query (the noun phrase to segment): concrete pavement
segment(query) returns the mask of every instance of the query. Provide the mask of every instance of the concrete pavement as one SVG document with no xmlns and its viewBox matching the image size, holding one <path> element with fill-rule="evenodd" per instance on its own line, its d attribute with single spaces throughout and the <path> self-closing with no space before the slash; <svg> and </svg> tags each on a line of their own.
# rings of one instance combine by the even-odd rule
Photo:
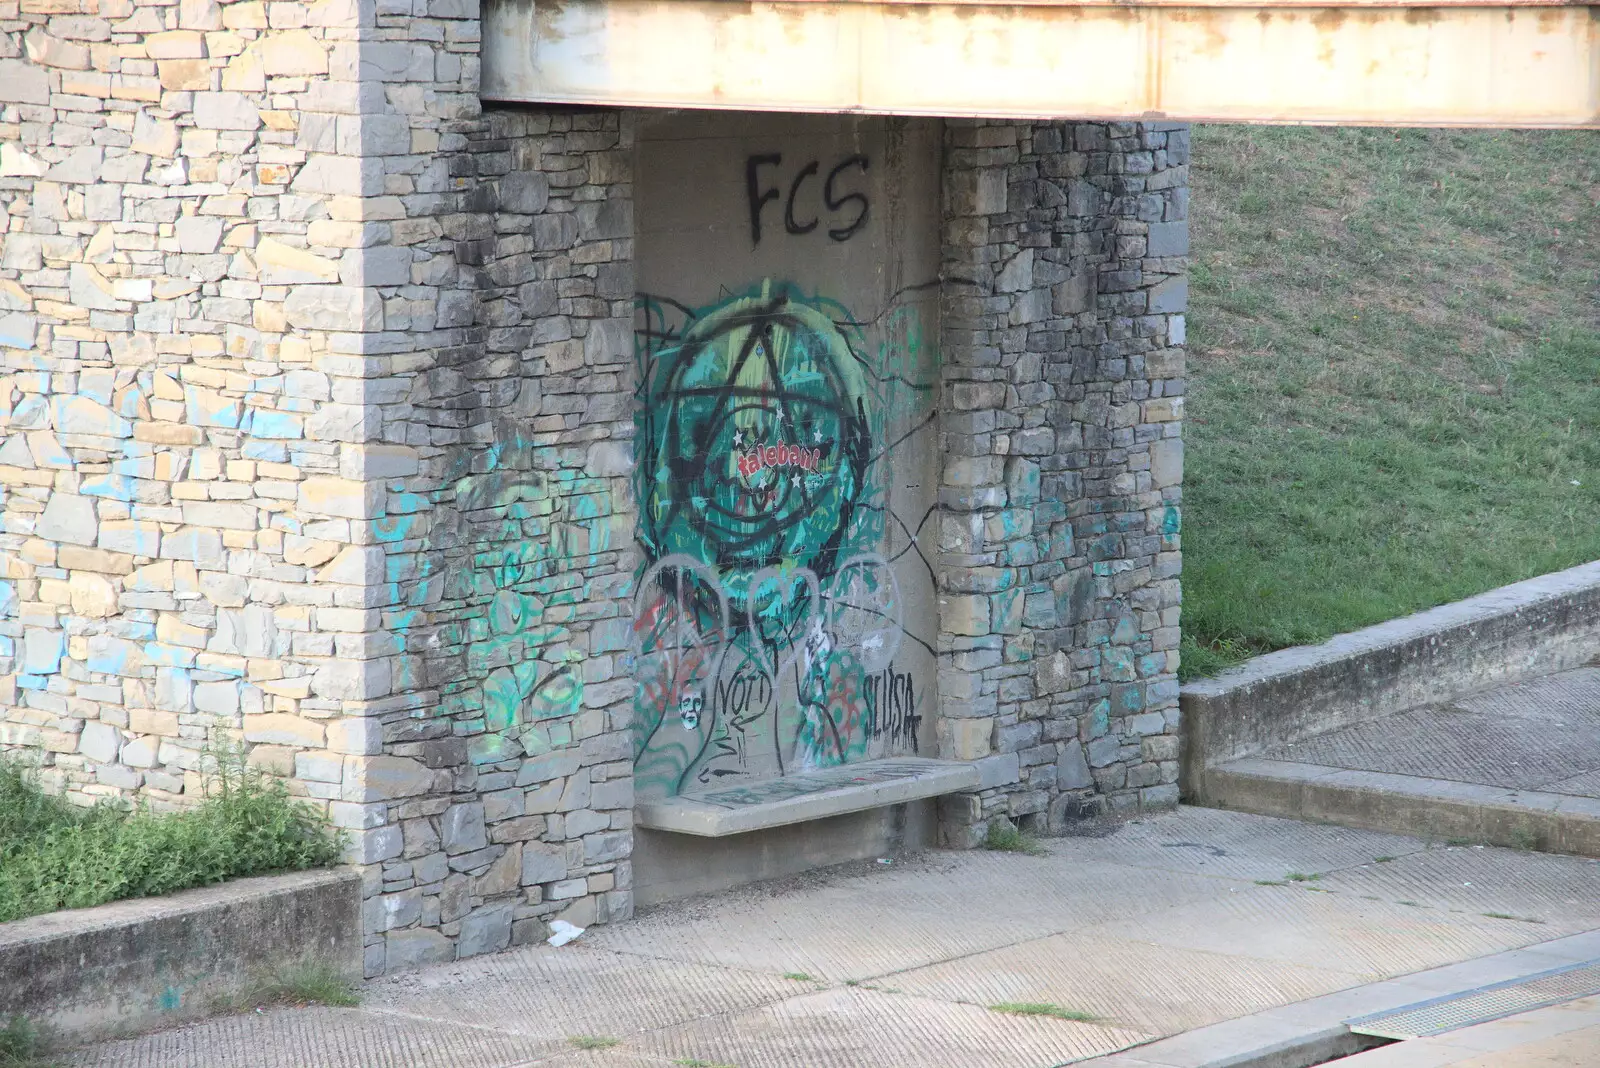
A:
<svg viewBox="0 0 1600 1068">
<path fill-rule="evenodd" d="M 1242 811 L 1320 819 L 1379 830 L 1425 829 L 1438 836 L 1600 857 L 1600 668 L 1589 667 L 1513 683 L 1388 715 L 1277 746 L 1258 755 L 1206 769 L 1207 801 Z"/>
<path fill-rule="evenodd" d="M 556 949 L 538 945 L 367 983 L 360 1009 L 274 1009 L 82 1050 L 73 1064 L 98 1068 L 385 1068 L 392 1066 L 611 1068 L 692 1064 L 769 1068 L 1043 1068 L 1126 1052 L 1102 1064 L 1205 1064 L 1211 1045 L 1306 1027 L 1301 1001 L 1349 1016 L 1409 1003 L 1449 985 L 1536 972 L 1558 959 L 1599 958 L 1600 862 L 1573 857 L 1431 843 L 1416 838 L 1187 807 L 1117 827 L 1102 836 L 1046 840 L 1046 854 L 934 853 L 891 864 L 870 864 L 663 907 Z M 1054 1006 L 1059 1015 L 1013 1015 L 992 1008 L 1007 1003 Z M 1146 1061 L 1185 1031 L 1191 1053 Z M 576 1048 L 614 1039 L 606 1050 Z"/>
</svg>

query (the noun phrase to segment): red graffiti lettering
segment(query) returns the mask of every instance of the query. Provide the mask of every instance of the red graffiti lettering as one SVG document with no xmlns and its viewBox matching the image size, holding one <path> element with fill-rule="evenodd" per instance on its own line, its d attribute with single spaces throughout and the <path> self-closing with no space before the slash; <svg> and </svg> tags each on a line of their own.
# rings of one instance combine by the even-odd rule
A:
<svg viewBox="0 0 1600 1068">
<path fill-rule="evenodd" d="M 814 472 L 819 469 L 821 458 L 821 449 L 810 449 L 786 443 L 781 443 L 774 445 L 755 445 L 749 451 L 736 454 L 736 466 L 741 477 L 748 478 L 764 468 L 795 467 L 808 472 Z"/>
</svg>

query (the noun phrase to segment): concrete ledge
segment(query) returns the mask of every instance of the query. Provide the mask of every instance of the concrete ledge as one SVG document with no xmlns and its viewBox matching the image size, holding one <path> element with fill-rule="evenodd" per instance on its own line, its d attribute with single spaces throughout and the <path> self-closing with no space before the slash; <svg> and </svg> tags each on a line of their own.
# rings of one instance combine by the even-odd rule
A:
<svg viewBox="0 0 1600 1068">
<path fill-rule="evenodd" d="M 636 803 L 635 822 L 641 827 L 703 837 L 719 837 L 752 832 L 928 798 L 978 787 L 981 773 L 973 764 L 916 758 L 893 758 L 846 765 L 830 769 Z"/>
<path fill-rule="evenodd" d="M 1500 588 L 1465 600 L 1334 638 L 1325 643 L 1269 653 L 1217 677 L 1184 685 L 1180 696 L 1185 728 L 1182 783 L 1186 799 L 1209 802 L 1208 769 L 1289 742 L 1434 701 L 1523 678 L 1581 667 L 1600 655 L 1600 561 Z"/>
<path fill-rule="evenodd" d="M 1587 797 L 1510 789 L 1478 784 L 1262 759 L 1244 759 L 1207 770 L 1206 785 L 1209 804 L 1265 815 L 1324 821 L 1392 833 L 1467 840 L 1501 846 L 1600 857 L 1600 800 Z"/>
<path fill-rule="evenodd" d="M 252 982 L 284 967 L 311 959 L 327 962 L 355 977 L 361 976 L 361 880 L 353 871 L 318 871 L 243 879 L 165 896 L 121 901 L 87 909 L 69 910 L 0 924 L 0 1018 L 23 1013 L 69 1041 L 89 1041 L 164 1026 L 206 1014 L 215 999 L 241 992 Z"/>
</svg>

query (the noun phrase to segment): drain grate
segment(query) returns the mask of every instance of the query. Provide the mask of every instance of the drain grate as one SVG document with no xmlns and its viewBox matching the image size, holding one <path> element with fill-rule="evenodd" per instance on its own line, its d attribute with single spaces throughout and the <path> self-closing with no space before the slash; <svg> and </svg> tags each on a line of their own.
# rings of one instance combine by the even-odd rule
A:
<svg viewBox="0 0 1600 1068">
<path fill-rule="evenodd" d="M 1544 1007 L 1600 992 L 1600 959 L 1568 966 L 1429 1000 L 1381 1013 L 1346 1021 L 1352 1033 L 1398 1040 L 1426 1037 Z"/>
</svg>

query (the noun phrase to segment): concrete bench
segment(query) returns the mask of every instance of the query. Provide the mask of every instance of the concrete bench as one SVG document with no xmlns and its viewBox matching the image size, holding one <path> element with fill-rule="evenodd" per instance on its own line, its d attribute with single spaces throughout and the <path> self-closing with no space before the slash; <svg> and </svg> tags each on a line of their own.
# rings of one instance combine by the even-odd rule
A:
<svg viewBox="0 0 1600 1068">
<path fill-rule="evenodd" d="M 805 822 L 977 788 L 981 778 L 973 764 L 920 758 L 887 758 L 775 778 L 720 786 L 663 799 L 638 801 L 635 807 L 636 826 L 703 837 L 721 837 Z"/>
</svg>

